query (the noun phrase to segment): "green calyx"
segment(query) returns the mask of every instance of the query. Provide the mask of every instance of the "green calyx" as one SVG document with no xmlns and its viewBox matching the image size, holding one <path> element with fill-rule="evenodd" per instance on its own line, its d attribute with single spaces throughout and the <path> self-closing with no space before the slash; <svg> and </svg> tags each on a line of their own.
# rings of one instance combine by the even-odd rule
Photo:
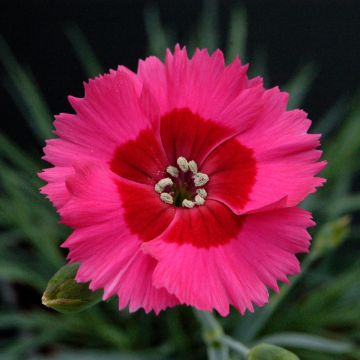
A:
<svg viewBox="0 0 360 360">
<path fill-rule="evenodd" d="M 101 301 L 102 295 L 102 291 L 100 290 L 94 292 L 89 289 L 88 284 L 82 283 L 77 283 L 75 280 L 76 273 L 79 267 L 78 263 L 70 265 L 66 265 L 59 269 L 49 281 L 45 291 L 42 297 L 42 304 L 55 310 L 62 313 L 72 313 L 84 310 L 92 306 Z"/>
</svg>

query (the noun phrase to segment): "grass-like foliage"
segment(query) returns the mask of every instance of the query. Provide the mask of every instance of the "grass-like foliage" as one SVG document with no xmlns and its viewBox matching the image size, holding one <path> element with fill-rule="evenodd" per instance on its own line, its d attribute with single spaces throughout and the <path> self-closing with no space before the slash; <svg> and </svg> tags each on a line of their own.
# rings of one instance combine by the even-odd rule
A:
<svg viewBox="0 0 360 360">
<path fill-rule="evenodd" d="M 42 166 L 38 152 L 30 153 L 1 133 L 0 138 L 0 333 L 0 359 L 100 359 L 104 360 L 117 359 L 129 360 L 152 359 L 206 359 L 206 348 L 201 337 L 201 329 L 190 308 L 180 307 L 168 310 L 157 317 L 140 312 L 133 314 L 118 311 L 114 300 L 99 304 L 89 310 L 71 315 L 57 313 L 41 306 L 41 295 L 49 279 L 65 261 L 65 255 L 58 247 L 70 230 L 58 224 L 58 217 L 54 209 L 39 193 L 38 189 L 42 184 L 36 175 Z M 359 220 L 360 194 L 352 191 L 360 173 L 360 101 L 354 100 L 340 100 L 311 130 L 323 133 L 324 158 L 330 163 L 323 174 L 328 180 L 327 185 L 302 205 L 313 212 L 318 225 L 313 232 L 314 239 L 311 253 L 303 258 L 303 272 L 277 295 L 273 295 L 268 306 L 242 317 L 234 311 L 228 318 L 219 320 L 226 333 L 248 345 L 264 342 L 288 348 L 304 360 L 359 359 L 360 321 L 360 265 L 356 249 L 360 234 Z M 19 63 L 4 39 L 0 39 L 0 60 L 5 70 L 1 75 L 2 82 L 33 130 L 33 135 L 42 145 L 45 138 L 51 137 L 52 117 L 42 92 L 28 70 Z M 238 53 L 253 65 L 251 72 L 265 75 L 266 55 L 253 60 L 245 57 L 247 25 L 245 12 L 240 7 L 232 10 L 225 51 L 229 61 Z M 219 33 L 217 29 L 216 1 L 208 1 L 188 44 L 191 52 L 195 47 L 207 47 L 211 50 L 219 46 Z M 163 57 L 165 48 L 174 46 L 175 38 L 172 30 L 163 28 L 157 8 L 146 8 L 145 21 L 148 37 L 148 53 Z M 76 25 L 65 28 L 63 32 L 87 74 L 93 76 L 102 69 L 82 31 Z M 310 87 L 316 70 L 311 64 L 306 64 L 285 87 L 292 95 L 289 107 L 300 106 Z"/>
</svg>

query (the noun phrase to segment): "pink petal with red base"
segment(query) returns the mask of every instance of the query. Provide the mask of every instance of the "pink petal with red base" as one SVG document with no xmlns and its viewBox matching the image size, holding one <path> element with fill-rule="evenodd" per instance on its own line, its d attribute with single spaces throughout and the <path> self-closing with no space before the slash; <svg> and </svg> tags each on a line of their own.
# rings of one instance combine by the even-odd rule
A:
<svg viewBox="0 0 360 360">
<path fill-rule="evenodd" d="M 131 140 L 124 144 L 117 147 L 114 153 L 113 157 L 109 163 L 111 170 L 118 175 L 126 179 L 145 184 L 151 185 L 153 191 L 153 187 L 157 181 L 165 176 L 165 170 L 168 164 L 168 161 L 163 149 L 158 140 L 154 131 L 148 129 L 140 132 L 138 136 L 133 140 Z"/>
<path fill-rule="evenodd" d="M 226 243 L 208 247 L 199 247 L 189 238 L 182 242 L 174 241 L 174 233 L 179 237 L 183 237 L 183 232 L 187 233 L 196 232 L 200 219 L 196 226 L 190 222 L 178 224 L 176 218 L 167 231 L 158 238 L 143 245 L 144 251 L 155 257 L 158 261 L 153 277 L 153 284 L 158 287 L 164 287 L 178 298 L 180 302 L 196 307 L 197 309 L 210 311 L 214 309 L 225 317 L 229 311 L 229 305 L 233 305 L 243 314 L 247 308 L 253 312 L 253 304 L 260 306 L 268 302 L 268 293 L 266 285 L 278 291 L 277 280 L 287 281 L 287 276 L 297 274 L 300 270 L 299 262 L 294 254 L 300 252 L 308 252 L 310 237 L 305 228 L 313 225 L 310 214 L 302 209 L 294 208 L 287 208 L 240 217 L 243 221 L 241 227 L 236 236 Z M 208 226 L 212 227 L 214 219 L 204 217 L 204 229 Z M 224 233 L 228 227 L 229 223 L 222 221 Z M 203 238 L 207 237 L 208 233 L 204 231 Z"/>
<path fill-rule="evenodd" d="M 60 210 L 63 223 L 75 228 L 73 233 L 61 246 L 69 248 L 69 259 L 73 262 L 80 262 L 80 267 L 76 279 L 81 282 L 90 282 L 90 288 L 94 290 L 104 288 L 104 300 L 115 294 L 119 296 L 119 305 L 121 309 L 128 306 L 131 312 L 143 307 L 146 312 L 153 310 L 157 313 L 169 306 L 174 306 L 178 301 L 164 289 L 157 289 L 153 287 L 151 277 L 156 264 L 154 259 L 140 251 L 141 241 L 137 235 L 132 232 L 124 218 L 124 210 L 121 204 L 118 187 L 122 180 L 99 163 L 78 163 L 75 168 L 75 174 L 67 178 L 67 187 L 71 195 L 70 199 Z M 141 191 L 141 186 L 130 182 L 126 184 L 134 195 Z"/>
<path fill-rule="evenodd" d="M 202 171 L 210 176 L 210 180 L 207 187 L 209 199 L 217 200 L 222 202 L 232 209 L 234 212 L 241 211 L 249 202 L 252 189 L 256 181 L 257 171 L 257 164 L 252 150 L 242 145 L 236 139 L 231 139 L 221 145 L 213 151 L 203 164 Z"/>
<path fill-rule="evenodd" d="M 167 50 L 165 65 L 156 57 L 151 57 L 139 62 L 138 73 L 139 77 L 150 90 L 159 103 L 161 116 L 162 115 L 176 108 L 189 108 L 193 113 L 198 114 L 203 118 L 216 120 L 217 116 L 245 89 L 258 84 L 260 82 L 252 83 L 247 78 L 246 73 L 248 66 L 242 66 L 238 57 L 229 65 L 225 67 L 223 53 L 217 49 L 210 57 L 206 49 L 201 50 L 197 49 L 194 54 L 193 58 L 189 59 L 185 48 L 181 48 L 177 44 L 174 54 Z"/>
<path fill-rule="evenodd" d="M 73 174 L 74 170 L 69 167 L 56 167 L 47 169 L 38 174 L 41 179 L 49 183 L 41 188 L 41 193 L 47 196 L 56 208 L 60 208 L 68 201 L 69 197 L 69 193 L 67 189 L 65 184 L 67 177 Z"/>
<path fill-rule="evenodd" d="M 53 139 L 49 141 L 45 149 L 45 160 L 57 166 L 69 166 L 80 157 L 84 159 L 96 159 L 110 161 L 117 147 L 138 135 L 140 131 L 146 129 L 151 125 L 149 119 L 147 119 L 141 106 L 139 100 L 141 84 L 134 74 L 120 66 L 118 70 L 89 81 L 89 84 L 85 84 L 85 95 L 83 99 L 68 97 L 71 104 L 76 111 L 77 115 L 61 114 L 56 117 L 55 123 L 56 133 L 61 139 Z"/>
<path fill-rule="evenodd" d="M 169 164 L 175 165 L 178 157 L 182 156 L 190 160 L 195 160 L 200 165 L 213 149 L 230 137 L 234 135 L 232 131 L 225 127 L 219 125 L 215 122 L 211 120 L 207 120 L 192 112 L 187 108 L 182 109 L 176 109 L 162 117 L 160 124 L 160 131 L 163 147 L 168 159 Z"/>
<path fill-rule="evenodd" d="M 315 149 L 320 145 L 319 140 L 320 136 L 306 133 L 311 123 L 306 117 L 305 113 L 299 110 L 286 112 L 287 95 L 274 88 L 264 93 L 262 112 L 252 126 L 232 140 L 218 147 L 204 163 L 203 171 L 209 174 L 216 172 L 211 178 L 208 187 L 211 198 L 221 201 L 231 208 L 237 215 L 256 211 L 275 203 L 290 207 L 295 206 L 324 183 L 324 179 L 315 177 L 325 166 L 327 162 L 318 162 L 322 152 Z M 237 147 L 251 150 L 251 155 L 245 163 L 240 151 L 235 150 L 235 142 L 239 143 Z M 249 160 L 253 164 L 252 168 L 256 170 L 256 177 L 249 176 Z M 244 181 L 248 184 L 252 178 L 252 186 L 244 186 Z M 279 200 L 286 198 L 286 204 Z"/>
<path fill-rule="evenodd" d="M 243 313 L 255 304 L 261 306 L 268 301 L 267 286 L 278 292 L 277 280 L 287 281 L 287 276 L 299 272 L 299 264 L 294 253 L 308 251 L 310 237 L 305 229 L 313 224 L 308 212 L 294 207 L 324 181 L 314 176 L 326 165 L 320 161 L 319 136 L 306 134 L 311 123 L 302 110 L 286 111 L 287 95 L 276 88 L 265 91 L 260 77 L 249 81 L 246 74 L 247 69 L 237 58 L 227 67 L 219 50 L 210 56 L 206 50 L 197 50 L 190 60 L 185 50 L 176 45 L 174 54 L 167 52 L 165 64 L 153 56 L 139 63 L 138 75 L 123 67 L 86 83 L 84 99 L 68 98 L 77 114 L 60 114 L 55 121 L 56 133 L 60 138 L 48 140 L 44 158 L 56 166 L 39 175 L 49 183 L 41 189 L 58 208 L 63 223 L 73 227 L 74 231 L 62 246 L 69 248 L 69 260 L 81 263 L 76 280 L 90 283 L 90 289 L 104 288 L 104 298 L 118 294 L 120 308 L 153 310 L 157 313 L 168 306 L 183 303 L 204 310 L 216 309 L 222 315 L 227 315 L 231 304 Z M 178 197 L 175 206 L 165 203 L 155 188 L 158 181 L 170 175 L 165 171 L 169 165 L 175 166 L 180 155 L 196 162 L 198 169 L 209 177 L 202 192 L 204 198 L 191 209 L 182 207 L 182 196 L 195 196 L 197 187 L 192 172 L 172 175 L 174 182 L 165 191 Z"/>
</svg>

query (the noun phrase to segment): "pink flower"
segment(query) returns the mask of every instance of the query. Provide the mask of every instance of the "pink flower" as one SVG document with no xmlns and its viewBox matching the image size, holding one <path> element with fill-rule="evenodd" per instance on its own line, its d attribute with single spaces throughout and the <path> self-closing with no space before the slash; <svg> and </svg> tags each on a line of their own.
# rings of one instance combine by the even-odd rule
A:
<svg viewBox="0 0 360 360">
<path fill-rule="evenodd" d="M 223 316 L 228 314 L 230 304 L 243 313 L 248 309 L 253 312 L 253 304 L 260 306 L 268 301 L 268 287 L 278 292 L 278 280 L 288 282 L 287 276 L 301 271 L 295 253 L 308 251 L 311 238 L 305 228 L 314 225 L 310 213 L 295 206 L 325 181 L 315 176 L 326 164 L 320 161 L 319 136 L 306 133 L 311 123 L 302 110 L 286 111 L 288 95 L 277 88 L 265 90 L 261 78 L 247 79 L 247 66 L 243 66 L 238 58 L 226 67 L 220 49 L 209 56 L 206 50 L 197 50 L 192 59 L 188 58 L 186 50 L 176 45 L 174 54 L 167 50 L 165 65 L 156 56 L 140 61 L 137 74 L 122 66 L 85 84 L 85 98 L 68 98 L 76 114 L 59 114 L 55 121 L 57 139 L 47 140 L 44 159 L 54 165 L 39 175 L 49 183 L 41 189 L 57 207 L 63 223 L 75 229 L 62 246 L 69 249 L 69 260 L 81 263 L 76 279 L 80 282 L 90 282 L 90 289 L 104 289 L 104 299 L 118 294 L 120 309 L 156 311 L 178 304 L 186 304 L 202 310 L 216 309 Z"/>
</svg>

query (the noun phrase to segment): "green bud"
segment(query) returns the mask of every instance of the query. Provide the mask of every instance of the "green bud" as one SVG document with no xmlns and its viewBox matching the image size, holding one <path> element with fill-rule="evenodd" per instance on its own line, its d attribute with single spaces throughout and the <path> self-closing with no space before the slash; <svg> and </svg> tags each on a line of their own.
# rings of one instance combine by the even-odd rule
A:
<svg viewBox="0 0 360 360">
<path fill-rule="evenodd" d="M 248 360 L 299 360 L 299 359 L 296 355 L 289 351 L 283 348 L 277 346 L 266 344 L 260 344 L 251 349 L 248 355 Z"/>
<path fill-rule="evenodd" d="M 350 216 L 343 216 L 331 222 L 327 223 L 321 227 L 317 235 L 314 240 L 313 249 L 317 254 L 322 254 L 328 251 L 341 245 L 343 241 L 344 241 L 350 230 L 349 224 L 350 224 Z"/>
<path fill-rule="evenodd" d="M 50 280 L 42 297 L 42 304 L 55 310 L 62 313 L 72 313 L 81 311 L 94 305 L 100 301 L 102 297 L 102 291 L 100 290 L 94 292 L 89 289 L 88 284 L 82 283 L 77 283 L 75 280 L 76 273 L 79 267 L 78 263 L 70 265 L 66 265 L 60 268 Z"/>
</svg>

